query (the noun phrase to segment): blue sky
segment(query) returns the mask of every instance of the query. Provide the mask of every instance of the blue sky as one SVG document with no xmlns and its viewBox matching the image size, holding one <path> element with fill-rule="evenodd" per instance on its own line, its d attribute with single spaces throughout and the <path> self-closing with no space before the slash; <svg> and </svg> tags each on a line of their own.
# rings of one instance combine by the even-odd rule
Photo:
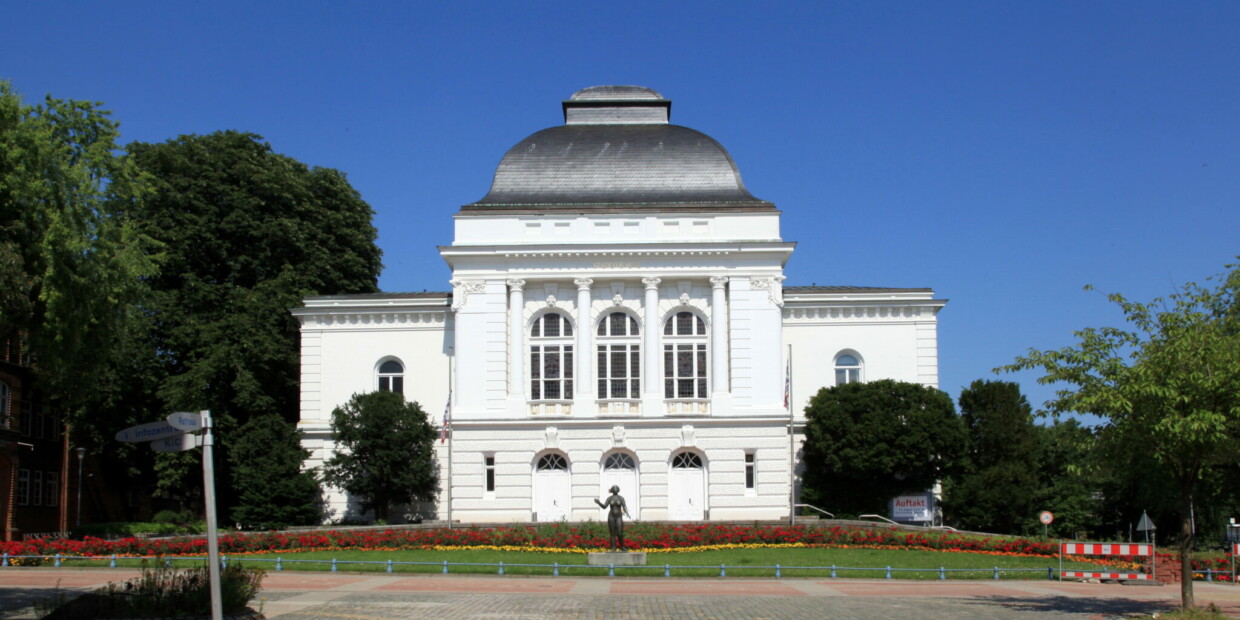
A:
<svg viewBox="0 0 1240 620">
<path fill-rule="evenodd" d="M 1082 292 L 1084 284 L 1146 300 L 1223 270 L 1240 249 L 1240 2 L 843 2 L 773 3 L 663 2 L 210 2 L 43 2 L 10 2 L 0 32 L 0 73 L 32 102 L 46 95 L 100 101 L 121 121 L 124 140 L 161 141 L 183 134 L 235 129 L 261 133 L 277 150 L 312 165 L 340 168 L 375 210 L 386 267 L 379 283 L 384 291 L 446 290 L 449 274 L 435 247 L 452 242 L 452 213 L 486 193 L 499 157 L 525 135 L 562 122 L 559 102 L 581 87 L 631 83 L 654 88 L 673 100 L 673 122 L 707 132 L 730 150 L 751 193 L 783 209 L 783 237 L 799 244 L 787 268 L 788 285 L 930 286 L 950 302 L 940 316 L 941 387 L 952 394 L 1028 349 L 1069 345 L 1074 328 L 1118 323 L 1119 315 L 1099 292 Z M 1036 407 L 1052 394 L 1027 372 L 1015 376 Z"/>
</svg>

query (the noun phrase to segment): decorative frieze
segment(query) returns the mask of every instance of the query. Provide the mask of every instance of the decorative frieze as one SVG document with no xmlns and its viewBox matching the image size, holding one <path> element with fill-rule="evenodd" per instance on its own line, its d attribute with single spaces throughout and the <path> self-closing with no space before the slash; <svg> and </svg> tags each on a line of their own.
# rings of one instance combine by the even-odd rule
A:
<svg viewBox="0 0 1240 620">
<path fill-rule="evenodd" d="M 400 312 L 338 312 L 302 315 L 299 318 L 303 326 L 342 327 L 355 327 L 401 325 L 425 327 L 442 326 L 446 320 L 446 312 L 404 311 Z"/>
<path fill-rule="evenodd" d="M 785 308 L 783 312 L 784 322 L 834 322 L 857 321 L 874 321 L 878 320 L 895 321 L 925 319 L 931 309 L 921 306 L 868 305 L 870 306 L 834 306 Z"/>
</svg>

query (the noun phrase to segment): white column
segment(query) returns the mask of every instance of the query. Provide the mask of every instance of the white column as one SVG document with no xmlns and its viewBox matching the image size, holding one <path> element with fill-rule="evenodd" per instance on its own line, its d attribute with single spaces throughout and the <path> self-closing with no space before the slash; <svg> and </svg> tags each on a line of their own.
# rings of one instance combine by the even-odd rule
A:
<svg viewBox="0 0 1240 620">
<path fill-rule="evenodd" d="M 508 386 L 509 398 L 524 401 L 526 390 L 524 367 L 524 361 L 527 355 L 524 345 L 524 301 L 523 288 L 526 280 L 520 279 L 510 279 L 506 282 L 509 288 L 509 311 L 510 315 L 509 336 L 509 376 Z"/>
<path fill-rule="evenodd" d="M 642 342 L 642 346 L 645 353 L 642 383 L 645 387 L 644 392 L 643 415 L 652 415 L 663 411 L 662 403 L 662 392 L 663 378 L 660 371 L 660 357 L 661 353 L 659 345 L 662 328 L 660 324 L 658 306 L 660 277 L 646 277 L 641 280 L 645 286 L 644 311 L 645 323 Z"/>
<path fill-rule="evenodd" d="M 730 391 L 729 384 L 729 373 L 727 337 L 727 312 L 725 298 L 725 288 L 729 278 L 723 276 L 714 276 L 709 279 L 712 285 L 711 332 L 711 338 L 710 345 L 712 353 L 712 365 L 711 369 L 712 387 L 712 393 L 726 393 Z"/>
<path fill-rule="evenodd" d="M 573 283 L 577 286 L 577 339 L 575 361 L 574 400 L 579 402 L 578 415 L 588 414 L 592 392 L 592 337 L 593 333 L 591 317 L 591 287 L 594 279 L 586 278 L 576 278 Z"/>
</svg>

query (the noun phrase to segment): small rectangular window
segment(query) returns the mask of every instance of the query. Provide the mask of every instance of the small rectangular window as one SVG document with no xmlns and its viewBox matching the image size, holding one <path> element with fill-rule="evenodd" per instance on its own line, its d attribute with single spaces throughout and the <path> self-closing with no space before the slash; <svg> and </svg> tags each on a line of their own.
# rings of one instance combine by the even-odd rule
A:
<svg viewBox="0 0 1240 620">
<path fill-rule="evenodd" d="M 30 485 L 30 470 L 26 469 L 20 469 L 18 474 L 17 495 L 17 504 L 22 506 L 29 505 Z"/>
<path fill-rule="evenodd" d="M 30 436 L 33 431 L 33 420 L 32 405 L 30 401 L 21 401 L 21 414 L 20 429 L 23 436 Z"/>
<path fill-rule="evenodd" d="M 755 467 L 756 469 L 755 455 L 752 451 L 745 454 L 745 487 L 747 490 L 751 490 L 755 489 L 756 479 Z"/>
<path fill-rule="evenodd" d="M 495 460 L 494 456 L 484 456 L 485 464 L 485 491 L 492 494 L 495 490 Z"/>
<path fill-rule="evenodd" d="M 30 485 L 31 505 L 36 506 L 43 505 L 43 494 L 44 490 L 43 486 L 44 482 L 43 477 L 44 472 L 37 470 L 32 472 L 32 480 Z"/>
<path fill-rule="evenodd" d="M 59 477 L 58 473 L 48 472 L 46 478 L 47 498 L 46 505 L 56 507 L 59 502 Z"/>
</svg>

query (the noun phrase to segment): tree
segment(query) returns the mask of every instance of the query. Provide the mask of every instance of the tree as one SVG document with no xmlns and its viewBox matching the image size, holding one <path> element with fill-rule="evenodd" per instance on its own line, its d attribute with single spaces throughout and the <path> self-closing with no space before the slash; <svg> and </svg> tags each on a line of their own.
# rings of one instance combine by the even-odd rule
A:
<svg viewBox="0 0 1240 620">
<path fill-rule="evenodd" d="M 1037 520 L 1031 490 L 1037 488 L 1039 445 L 1031 408 L 1016 383 L 976 380 L 960 394 L 959 403 L 967 438 L 966 451 L 958 474 L 944 484 L 944 512 L 958 528 L 1003 533 L 1017 533 Z"/>
<path fill-rule="evenodd" d="M 363 510 L 373 510 L 377 520 L 387 521 L 390 506 L 394 504 L 433 500 L 438 490 L 438 472 L 435 461 L 433 445 L 437 434 L 427 415 L 416 402 L 406 402 L 401 394 L 393 392 L 375 392 L 355 395 L 344 406 L 335 408 L 332 414 L 332 434 L 339 451 L 326 462 L 325 481 L 360 499 Z"/>
<path fill-rule="evenodd" d="M 116 148 L 119 124 L 95 103 L 47 98 L 43 105 L 27 106 L 7 82 L 0 81 L 0 338 L 21 332 L 34 356 L 39 379 L 45 391 L 56 396 L 76 420 L 76 408 L 96 387 L 101 371 L 116 363 L 117 344 L 134 318 L 133 304 L 142 291 L 140 278 L 154 273 L 153 241 L 123 216 L 142 204 L 147 188 L 146 177 Z"/>
<path fill-rule="evenodd" d="M 133 367 L 156 366 L 162 405 L 147 418 L 154 419 L 171 409 L 211 409 L 220 433 L 224 468 L 235 462 L 228 454 L 238 427 L 253 418 L 277 414 L 292 422 L 299 409 L 298 325 L 287 309 L 300 305 L 305 295 L 375 293 L 381 264 L 371 209 L 339 171 L 308 166 L 276 152 L 257 135 L 225 130 L 201 136 L 187 135 L 160 144 L 134 143 L 127 147 L 135 163 L 153 179 L 153 193 L 130 213 L 134 226 L 163 243 L 165 257 L 159 274 L 149 279 L 150 293 L 141 307 L 150 319 L 147 359 L 133 361 Z M 190 456 L 160 455 L 161 489 L 178 490 L 195 470 Z"/>
<path fill-rule="evenodd" d="M 301 432 L 277 415 L 265 415 L 253 419 L 238 430 L 230 453 L 235 464 L 232 470 L 233 486 L 236 491 L 238 502 L 231 512 L 231 518 L 242 526 L 263 529 L 279 528 L 291 525 L 308 525 L 321 523 L 322 517 L 321 493 L 315 472 L 302 470 L 301 465 L 311 453 L 300 446 Z"/>
<path fill-rule="evenodd" d="M 1099 415 L 1106 420 L 1100 435 L 1101 441 L 1128 451 L 1149 453 L 1171 478 L 1177 491 L 1181 525 L 1178 539 L 1184 576 L 1191 575 L 1191 551 L 1194 540 L 1192 516 L 1203 478 L 1215 467 L 1234 468 L 1240 456 L 1240 269 L 1232 265 L 1231 271 L 1216 278 L 1213 288 L 1189 282 L 1170 296 L 1145 303 L 1134 302 L 1117 293 L 1106 297 L 1118 306 L 1129 328 L 1087 328 L 1075 333 L 1077 344 L 1053 351 L 1032 350 L 1002 369 L 1012 371 L 1037 368 L 1045 373 L 1040 383 L 1067 383 L 1047 405 L 1051 413 L 1079 412 Z M 1192 579 L 1184 578 L 1181 590 L 1183 608 L 1194 608 Z"/>
<path fill-rule="evenodd" d="M 963 427 L 949 396 L 940 390 L 910 383 L 882 380 L 868 383 L 850 383 L 820 390 L 813 398 L 806 410 L 806 438 L 804 444 L 804 483 L 806 499 L 840 513 L 857 514 L 869 511 L 883 512 L 889 499 L 905 492 L 926 490 L 940 480 L 961 455 L 965 440 Z"/>
<path fill-rule="evenodd" d="M 1051 425 L 1034 427 L 1037 432 L 1038 444 L 1037 480 L 1030 493 L 1034 510 L 1048 510 L 1054 514 L 1054 522 L 1044 530 L 1052 536 L 1071 537 L 1082 531 L 1098 532 L 1103 523 L 1104 505 L 1099 493 L 1109 481 L 1110 469 L 1097 467 L 1096 436 L 1092 429 L 1082 426 L 1075 419 L 1057 420 Z M 1030 530 L 1040 534 L 1043 530 L 1035 524 Z"/>
</svg>

